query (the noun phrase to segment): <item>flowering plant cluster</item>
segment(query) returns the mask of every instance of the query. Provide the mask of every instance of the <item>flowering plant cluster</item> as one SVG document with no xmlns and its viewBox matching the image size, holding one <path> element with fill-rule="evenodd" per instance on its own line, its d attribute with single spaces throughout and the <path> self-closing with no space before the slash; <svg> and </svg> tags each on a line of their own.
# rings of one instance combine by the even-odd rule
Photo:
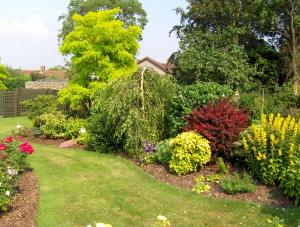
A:
<svg viewBox="0 0 300 227">
<path fill-rule="evenodd" d="M 268 116 L 262 115 L 260 124 L 253 124 L 244 136 L 243 141 L 244 156 L 252 172 L 263 181 L 268 184 L 274 184 L 279 183 L 285 194 L 290 197 L 295 199 L 296 204 L 300 199 L 300 121 L 290 117 L 284 118 L 279 115 L 275 116 L 272 113 Z"/>
<path fill-rule="evenodd" d="M 10 136 L 0 140 L 0 212 L 7 211 L 12 202 L 12 196 L 14 192 L 14 188 L 13 186 L 15 181 L 17 177 L 29 167 L 27 160 L 26 162 L 26 157 L 34 152 L 32 146 L 21 137 L 15 138 Z"/>
</svg>

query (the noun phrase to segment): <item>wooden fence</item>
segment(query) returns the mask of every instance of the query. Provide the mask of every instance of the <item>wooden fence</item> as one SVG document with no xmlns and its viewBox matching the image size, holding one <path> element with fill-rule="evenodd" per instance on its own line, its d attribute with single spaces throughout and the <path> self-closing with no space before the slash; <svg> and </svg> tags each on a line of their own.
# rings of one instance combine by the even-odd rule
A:
<svg viewBox="0 0 300 227">
<path fill-rule="evenodd" d="M 18 89 L 14 91 L 0 91 L 0 116 L 7 117 L 13 117 L 23 115 L 25 111 L 26 113 L 26 109 L 21 103 L 21 102 L 26 100 L 35 98 L 40 95 L 56 95 L 58 91 L 52 90 L 45 90 L 25 89 Z"/>
</svg>

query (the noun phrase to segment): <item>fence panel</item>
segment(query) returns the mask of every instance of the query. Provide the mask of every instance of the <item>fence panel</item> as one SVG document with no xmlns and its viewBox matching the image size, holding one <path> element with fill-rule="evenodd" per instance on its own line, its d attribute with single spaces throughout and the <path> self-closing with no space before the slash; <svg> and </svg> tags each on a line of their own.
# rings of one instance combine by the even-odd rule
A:
<svg viewBox="0 0 300 227">
<path fill-rule="evenodd" d="M 0 116 L 3 116 L 3 95 L 4 91 L 0 91 Z"/>
<path fill-rule="evenodd" d="M 6 117 L 10 117 L 19 116 L 23 114 L 27 111 L 25 107 L 21 104 L 21 102 L 26 100 L 35 98 L 40 95 L 56 95 L 57 91 L 53 90 L 49 90 L 27 89 L 18 89 L 14 91 L 1 91 L 0 94 L 0 116 Z"/>
</svg>

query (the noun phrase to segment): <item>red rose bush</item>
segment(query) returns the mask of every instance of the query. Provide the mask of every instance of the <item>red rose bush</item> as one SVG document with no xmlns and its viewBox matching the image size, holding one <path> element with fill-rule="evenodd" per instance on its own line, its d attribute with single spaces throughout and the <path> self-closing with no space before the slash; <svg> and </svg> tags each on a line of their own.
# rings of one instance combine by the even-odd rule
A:
<svg viewBox="0 0 300 227">
<path fill-rule="evenodd" d="M 14 190 L 14 183 L 18 176 L 28 169 L 29 165 L 27 161 L 27 156 L 32 154 L 34 151 L 33 147 L 21 137 L 15 138 L 10 136 L 0 140 L 0 212 L 7 211 L 13 200 Z"/>
</svg>

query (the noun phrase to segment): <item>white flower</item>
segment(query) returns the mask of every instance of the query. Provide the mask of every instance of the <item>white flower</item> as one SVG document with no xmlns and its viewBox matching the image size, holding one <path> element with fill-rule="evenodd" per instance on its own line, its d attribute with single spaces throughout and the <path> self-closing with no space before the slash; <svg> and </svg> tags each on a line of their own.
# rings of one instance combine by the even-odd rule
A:
<svg viewBox="0 0 300 227">
<path fill-rule="evenodd" d="M 10 176 L 16 176 L 17 175 L 17 171 L 11 167 L 9 166 L 7 169 L 7 174 Z"/>
<path fill-rule="evenodd" d="M 10 192 L 8 191 L 7 190 L 5 194 L 8 196 L 10 196 Z"/>
<path fill-rule="evenodd" d="M 166 217 L 162 215 L 158 215 L 157 218 L 157 220 L 162 221 L 167 221 L 167 218 Z"/>
<path fill-rule="evenodd" d="M 88 226 L 87 224 L 87 227 L 91 227 L 93 226 L 89 224 Z"/>
<path fill-rule="evenodd" d="M 79 134 L 83 134 L 86 133 L 86 129 L 85 128 L 81 128 L 79 131 Z"/>
<path fill-rule="evenodd" d="M 19 129 L 22 127 L 22 126 L 18 124 L 17 126 L 16 124 L 16 128 Z"/>
<path fill-rule="evenodd" d="M 110 224 L 98 223 L 97 222 L 96 227 L 111 227 L 111 225 Z"/>
</svg>

